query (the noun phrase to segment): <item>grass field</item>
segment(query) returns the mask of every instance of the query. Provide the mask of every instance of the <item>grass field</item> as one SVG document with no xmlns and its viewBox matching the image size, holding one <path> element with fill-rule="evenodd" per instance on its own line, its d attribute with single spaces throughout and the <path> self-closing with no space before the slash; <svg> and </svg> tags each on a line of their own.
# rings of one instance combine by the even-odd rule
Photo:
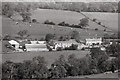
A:
<svg viewBox="0 0 120 80">
<path fill-rule="evenodd" d="M 89 75 L 81 76 L 71 77 L 74 78 L 102 78 L 100 79 L 107 78 L 118 78 L 118 73 L 111 73 L 107 74 L 101 73 L 102 74 L 97 74 Z"/>
<path fill-rule="evenodd" d="M 2 28 L 3 34 L 8 34 L 17 35 L 15 34 L 21 30 L 27 29 L 29 32 L 30 35 L 31 33 L 31 38 L 39 38 L 43 37 L 48 33 L 56 34 L 57 36 L 62 35 L 67 35 L 73 30 L 77 30 L 80 34 L 81 37 L 90 37 L 90 36 L 94 37 L 95 35 L 102 36 L 107 32 L 102 31 L 86 30 L 80 29 L 76 28 L 78 29 L 72 28 L 72 29 L 68 27 L 64 27 L 56 25 L 54 26 L 41 24 L 46 20 L 49 20 L 55 22 L 57 24 L 63 21 L 64 21 L 70 24 L 77 24 L 81 21 L 79 20 L 85 17 L 82 14 L 75 12 L 59 10 L 43 9 L 37 9 L 39 10 L 31 11 L 32 15 L 31 17 L 35 19 L 38 19 L 36 20 L 40 23 L 28 23 L 18 22 L 20 23 L 16 25 L 16 21 L 13 21 L 7 18 L 3 17 L 2 20 L 3 30 Z M 117 29 L 118 27 L 118 22 L 117 17 L 119 16 L 115 13 L 106 13 L 94 12 L 96 13 L 90 12 L 83 12 L 84 14 L 88 16 L 92 19 L 95 18 L 102 22 L 102 23 L 107 24 L 105 25 L 116 31 L 119 29 Z M 100 30 L 101 30 L 105 29 L 95 23 L 91 21 L 89 23 L 89 27 L 93 29 L 98 28 Z M 19 20 L 17 19 L 21 19 L 21 17 L 17 15 L 15 16 L 13 16 L 13 18 Z M 104 16 L 106 17 L 103 17 Z"/>
<path fill-rule="evenodd" d="M 48 68 L 51 64 L 52 63 L 57 59 L 58 59 L 60 55 L 64 55 L 66 60 L 70 54 L 75 54 L 77 58 L 81 58 L 85 56 L 87 56 L 85 55 L 90 53 L 87 51 L 62 51 L 58 52 L 60 51 L 56 51 L 54 52 L 30 52 L 18 53 L 14 53 L 2 54 L 2 62 L 4 62 L 8 60 L 10 60 L 14 62 L 21 62 L 25 60 L 30 60 L 34 57 L 39 56 L 43 56 L 48 63 Z"/>
<path fill-rule="evenodd" d="M 46 20 L 47 20 L 47 19 L 52 21 L 58 24 L 59 23 L 63 21 L 64 21 L 70 24 L 77 24 L 81 21 L 79 20 L 83 18 L 86 17 L 81 14 L 76 12 L 70 11 L 57 10 L 45 9 L 39 9 L 32 12 L 32 18 L 34 18 L 38 20 L 38 21 L 42 23 Z M 102 23 L 108 27 L 114 30 L 117 30 L 118 28 L 118 14 L 116 13 L 108 13 L 102 12 L 104 13 L 100 12 L 81 12 L 90 18 L 93 19 L 95 18 Z M 90 26 L 89 27 L 93 29 L 97 28 L 99 29 L 103 29 L 101 30 L 105 29 L 103 28 L 97 24 L 91 21 L 89 23 Z"/>
<path fill-rule="evenodd" d="M 114 30 L 115 31 L 119 30 L 118 29 L 118 14 L 116 13 L 108 13 L 100 12 L 102 13 L 98 12 L 83 12 L 83 13 L 93 19 L 94 18 L 98 19 L 98 20 L 108 27 Z"/>
</svg>

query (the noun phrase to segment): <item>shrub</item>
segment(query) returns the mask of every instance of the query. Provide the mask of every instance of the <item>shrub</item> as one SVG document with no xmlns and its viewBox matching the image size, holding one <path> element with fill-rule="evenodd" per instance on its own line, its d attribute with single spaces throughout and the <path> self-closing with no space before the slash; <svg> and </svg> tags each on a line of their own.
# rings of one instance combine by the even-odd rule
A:
<svg viewBox="0 0 120 80">
<path fill-rule="evenodd" d="M 50 40 L 54 38 L 54 35 L 52 34 L 46 34 L 45 39 L 45 40 L 49 42 Z"/>
<path fill-rule="evenodd" d="M 94 23 L 97 19 L 93 19 Z"/>
<path fill-rule="evenodd" d="M 99 25 L 101 25 L 101 22 L 98 22 Z"/>
<path fill-rule="evenodd" d="M 47 20 L 44 22 L 44 24 L 55 25 L 55 23 L 51 21 Z"/>
<path fill-rule="evenodd" d="M 61 26 L 65 26 L 65 22 L 63 22 L 65 21 L 61 22 L 57 25 Z"/>
<path fill-rule="evenodd" d="M 73 24 L 68 26 L 71 26 L 69 27 L 78 28 L 82 28 L 80 27 L 82 26 Z"/>
<path fill-rule="evenodd" d="M 30 12 L 23 12 L 19 14 L 22 16 L 23 20 L 23 22 L 31 22 L 31 16 L 30 18 L 31 14 Z"/>
<path fill-rule="evenodd" d="M 99 30 L 97 29 L 99 28 L 95 28 L 95 31 Z"/>
<path fill-rule="evenodd" d="M 85 27 L 88 26 L 89 21 L 88 18 L 83 18 L 82 20 L 81 18 L 79 25 L 82 26 L 83 29 Z"/>
<path fill-rule="evenodd" d="M 106 29 L 103 30 L 106 31 Z"/>
<path fill-rule="evenodd" d="M 80 37 L 79 32 L 75 30 L 70 33 L 71 35 L 71 39 L 73 39 L 78 40 Z"/>
<path fill-rule="evenodd" d="M 38 21 L 36 19 L 32 19 L 32 22 L 35 23 Z"/>
<path fill-rule="evenodd" d="M 27 36 L 29 36 L 28 31 L 29 30 L 22 30 L 17 33 L 21 38 L 29 37 Z"/>
<path fill-rule="evenodd" d="M 58 46 L 57 51 L 62 51 L 62 49 L 63 48 L 59 47 Z"/>
<path fill-rule="evenodd" d="M 1 10 L 2 15 L 4 15 L 9 18 L 10 18 L 14 15 L 14 11 L 13 7 L 11 3 L 6 2 L 4 3 L 3 3 L 1 7 L 3 8 L 1 8 L 2 12 Z"/>
</svg>

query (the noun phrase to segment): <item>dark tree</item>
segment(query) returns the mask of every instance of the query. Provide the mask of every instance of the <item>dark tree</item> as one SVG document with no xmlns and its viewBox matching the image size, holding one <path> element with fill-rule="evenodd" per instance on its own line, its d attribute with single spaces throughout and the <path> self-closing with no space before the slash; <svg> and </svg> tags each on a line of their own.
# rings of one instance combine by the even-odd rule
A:
<svg viewBox="0 0 120 80">
<path fill-rule="evenodd" d="M 14 9 L 12 5 L 12 4 L 5 2 L 3 2 L 2 5 L 2 15 L 4 15 L 10 18 L 11 18 L 14 13 Z"/>
<path fill-rule="evenodd" d="M 98 28 L 95 28 L 95 31 L 98 31 Z"/>
<path fill-rule="evenodd" d="M 67 69 L 66 63 L 67 65 L 64 55 L 60 55 L 58 60 L 55 61 L 51 67 L 51 70 L 52 78 L 61 78 L 66 76 L 66 71 L 67 73 L 66 67 Z"/>
<path fill-rule="evenodd" d="M 23 30 L 21 31 L 20 31 L 16 34 L 20 35 L 21 38 L 24 38 L 30 36 L 28 34 L 28 30 Z"/>
<path fill-rule="evenodd" d="M 49 42 L 51 39 L 54 39 L 54 35 L 52 34 L 47 34 L 45 38 L 45 40 Z"/>
<path fill-rule="evenodd" d="M 38 21 L 36 19 L 32 19 L 32 22 L 35 23 Z"/>
<path fill-rule="evenodd" d="M 105 61 L 107 61 L 109 57 L 105 51 L 103 51 L 99 48 L 91 48 L 90 53 L 91 51 L 91 57 L 96 60 L 97 60 L 97 68 L 98 68 L 100 72 L 102 72 L 107 71 L 104 69 L 106 69 L 104 65 L 103 65 Z"/>
<path fill-rule="evenodd" d="M 22 16 L 24 22 L 31 22 L 31 16 L 30 9 L 29 5 L 25 5 L 25 4 L 21 2 L 17 4 L 15 10 L 17 12 Z"/>
<path fill-rule="evenodd" d="M 70 33 L 71 34 L 71 38 L 77 40 L 81 39 L 80 38 L 79 32 L 75 30 Z"/>
<path fill-rule="evenodd" d="M 23 22 L 31 22 L 31 16 L 30 18 L 31 14 L 30 12 L 21 12 L 20 15 L 22 16 L 23 20 Z"/>
<path fill-rule="evenodd" d="M 89 21 L 88 18 L 82 18 L 80 21 L 79 25 L 83 27 L 83 28 L 89 25 Z"/>
</svg>

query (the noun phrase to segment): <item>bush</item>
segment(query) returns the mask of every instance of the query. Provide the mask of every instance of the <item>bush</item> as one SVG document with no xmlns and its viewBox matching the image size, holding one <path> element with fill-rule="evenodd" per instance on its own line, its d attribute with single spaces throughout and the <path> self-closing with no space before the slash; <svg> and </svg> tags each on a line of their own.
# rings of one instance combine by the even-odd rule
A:
<svg viewBox="0 0 120 80">
<path fill-rule="evenodd" d="M 73 39 L 78 40 L 80 37 L 79 32 L 75 30 L 69 33 L 71 34 L 71 39 Z"/>
<path fill-rule="evenodd" d="M 99 25 L 101 25 L 101 22 L 98 22 Z"/>
<path fill-rule="evenodd" d="M 95 31 L 99 30 L 97 29 L 99 28 L 95 28 Z"/>
<path fill-rule="evenodd" d="M 9 18 L 11 18 L 14 14 L 14 9 L 11 3 L 5 2 L 4 3 L 3 2 L 1 7 L 3 8 L 1 8 L 2 12 L 2 15 L 4 15 Z"/>
<path fill-rule="evenodd" d="M 79 25 L 71 24 L 73 25 L 69 25 L 70 27 L 75 28 L 83 28 Z"/>
<path fill-rule="evenodd" d="M 82 26 L 83 29 L 85 27 L 88 26 L 89 21 L 88 18 L 83 18 L 82 20 L 81 18 L 79 25 Z"/>
<path fill-rule="evenodd" d="M 65 21 L 61 22 L 57 25 L 62 26 L 66 26 L 70 27 L 70 24 L 66 23 L 64 22 Z"/>
<path fill-rule="evenodd" d="M 55 25 L 55 23 L 51 21 L 47 20 L 44 22 L 44 24 Z"/>
<path fill-rule="evenodd" d="M 60 46 L 59 48 L 58 46 L 57 51 L 62 51 L 63 50 Z"/>
<path fill-rule="evenodd" d="M 54 36 L 53 34 L 46 34 L 45 39 L 48 43 L 52 38 L 53 40 Z"/>
<path fill-rule="evenodd" d="M 103 30 L 106 31 L 106 29 Z"/>
<path fill-rule="evenodd" d="M 35 23 L 38 21 L 36 19 L 32 19 L 32 22 Z"/>
<path fill-rule="evenodd" d="M 97 19 L 93 19 L 94 23 Z"/>
<path fill-rule="evenodd" d="M 58 24 L 60 26 L 65 26 L 65 22 L 64 21 Z"/>
</svg>

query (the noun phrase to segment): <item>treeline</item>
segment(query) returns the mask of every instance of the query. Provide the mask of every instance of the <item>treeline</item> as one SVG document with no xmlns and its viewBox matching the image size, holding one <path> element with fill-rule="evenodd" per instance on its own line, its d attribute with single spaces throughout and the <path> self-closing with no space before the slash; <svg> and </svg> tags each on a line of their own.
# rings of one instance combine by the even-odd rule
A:
<svg viewBox="0 0 120 80">
<path fill-rule="evenodd" d="M 30 11 L 31 9 L 30 5 L 27 5 L 23 3 L 19 3 L 9 2 L 2 2 L 2 7 L 1 5 L 2 8 L 1 9 L 2 13 L 1 11 L 2 15 L 3 15 L 7 17 L 12 19 L 12 16 L 17 13 L 19 13 L 22 17 L 24 22 L 31 22 L 32 21 L 30 15 L 31 17 L 31 12 Z"/>
<path fill-rule="evenodd" d="M 57 24 L 53 22 L 48 20 L 44 21 L 44 23 L 42 24 L 54 25 L 64 26 L 74 28 L 81 28 L 82 29 L 89 25 L 89 19 L 87 18 L 83 18 L 79 21 L 81 22 L 77 24 L 71 24 L 67 23 L 64 21 L 61 22 Z"/>
<path fill-rule="evenodd" d="M 43 78 L 47 79 L 56 78 L 63 78 L 69 76 L 75 76 L 86 75 L 102 73 L 108 71 L 110 71 L 115 72 L 113 71 L 118 70 L 118 68 L 120 65 L 119 63 L 118 65 L 119 60 L 117 56 L 115 59 L 109 60 L 107 59 L 109 58 L 108 54 L 105 53 L 107 52 L 102 51 L 98 48 L 94 48 L 90 50 L 91 54 L 86 56 L 82 58 L 75 58 L 77 57 L 73 54 L 69 55 L 67 59 L 63 56 L 65 55 L 60 55 L 58 59 L 54 61 L 50 68 L 48 68 L 45 60 L 44 57 L 38 56 L 39 57 L 35 57 L 31 60 L 27 60 L 20 63 L 16 63 L 9 61 L 4 62 L 2 65 L 2 78 L 4 79 L 8 79 L 8 78 L 13 80 L 20 79 L 31 79 Z"/>
<path fill-rule="evenodd" d="M 54 3 L 39 3 L 38 7 L 44 9 L 53 9 L 66 10 L 80 12 L 80 11 L 85 12 L 118 12 L 118 3 L 116 2 L 98 2 L 100 3 L 94 2 L 89 3 L 79 2 L 66 2 L 68 3 L 64 2 L 58 2 Z"/>
<path fill-rule="evenodd" d="M 116 2 L 105 2 L 101 3 L 103 2 L 95 3 L 96 2 L 91 3 L 75 2 L 54 2 L 56 3 L 50 2 L 51 3 L 43 2 L 36 2 L 38 3 L 32 2 L 25 2 L 27 3 L 23 2 L 25 3 L 21 2 L 17 3 L 16 1 L 16 3 L 12 2 L 2 2 L 2 4 L 0 4 L 0 13 L 2 13 L 2 14 L 7 16 L 10 17 L 12 16 L 15 11 L 16 13 L 16 11 L 20 13 L 21 16 L 25 18 L 25 17 L 30 18 L 27 16 L 25 16 L 25 14 L 27 15 L 31 15 L 28 13 L 30 10 L 34 10 L 38 8 L 45 9 L 50 9 L 63 10 L 74 11 L 79 12 L 83 11 L 81 12 L 118 12 L 118 3 Z"/>
</svg>

